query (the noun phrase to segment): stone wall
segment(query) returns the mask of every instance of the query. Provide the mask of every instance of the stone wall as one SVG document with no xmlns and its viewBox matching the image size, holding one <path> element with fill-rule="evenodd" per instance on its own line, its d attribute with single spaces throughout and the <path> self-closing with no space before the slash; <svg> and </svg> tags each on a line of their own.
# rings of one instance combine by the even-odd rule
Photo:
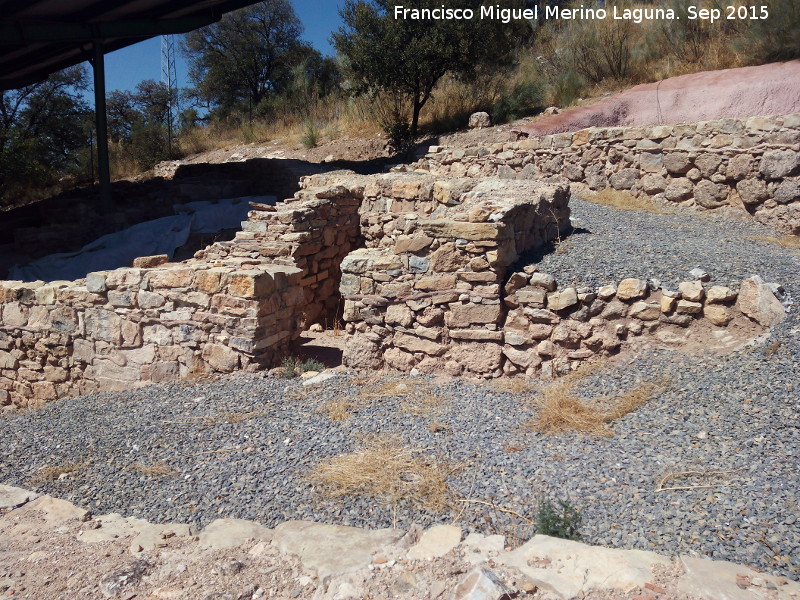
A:
<svg viewBox="0 0 800 600">
<path fill-rule="evenodd" d="M 298 268 L 229 261 L 217 264 L 187 263 L 161 265 L 153 268 L 126 268 L 89 274 L 84 281 L 42 283 L 3 282 L 0 287 L 0 404 L 24 405 L 100 390 L 123 390 L 149 383 L 191 378 L 210 373 L 257 369 L 273 363 L 293 342 L 295 310 L 304 302 L 299 283 L 302 273 Z"/>
<path fill-rule="evenodd" d="M 800 114 L 782 116 L 727 119 L 686 124 L 622 128 L 593 128 L 483 147 L 456 149 L 434 146 L 416 166 L 428 170 L 435 176 L 534 179 L 559 176 L 597 191 L 608 187 L 627 191 L 636 196 L 647 196 L 668 204 L 672 203 L 712 210 L 730 207 L 751 215 L 757 220 L 791 234 L 800 234 Z"/>
<path fill-rule="evenodd" d="M 213 244 L 183 263 L 163 264 L 167 257 L 143 257 L 127 268 L 95 273 L 75 282 L 0 282 L 0 404 L 21 406 L 97 390 L 123 390 L 150 383 L 273 366 L 291 351 L 302 330 L 315 322 L 330 323 L 342 312 L 350 335 L 343 356 L 347 365 L 470 374 L 489 378 L 515 372 L 555 374 L 597 354 L 613 352 L 629 338 L 663 328 L 689 328 L 700 322 L 722 327 L 729 321 L 769 326 L 781 316 L 783 308 L 764 282 L 744 282 L 735 307 L 735 292 L 687 282 L 676 292 L 649 290 L 644 282 L 630 281 L 597 290 L 558 289 L 553 279 L 530 269 L 512 274 L 512 267 L 524 254 L 558 238 L 569 226 L 569 185 L 522 180 L 446 178 L 415 172 L 362 177 L 347 171 L 306 176 L 294 197 L 273 206 L 256 204 L 233 241 Z"/>
<path fill-rule="evenodd" d="M 730 349 L 783 319 L 784 309 L 769 285 L 756 276 L 742 281 L 738 289 L 692 281 L 682 282 L 677 290 L 659 289 L 645 281 L 632 278 L 596 289 L 567 287 L 559 289 L 554 278 L 531 267 L 512 274 L 503 286 L 482 283 L 467 289 L 427 291 L 427 276 L 408 280 L 402 294 L 373 283 L 377 296 L 349 295 L 352 310 L 345 312 L 349 337 L 345 351 L 345 363 L 357 368 L 390 368 L 398 370 L 467 375 L 489 378 L 518 373 L 548 377 L 566 374 L 588 359 L 615 354 L 627 345 L 643 343 L 668 347 L 690 345 L 711 349 L 716 344 Z M 347 258 L 355 262 L 367 254 L 360 250 Z M 347 273 L 342 285 L 343 294 L 354 290 L 347 285 Z M 463 284 L 466 273 L 454 273 L 454 279 Z M 369 281 L 370 273 L 363 273 L 360 282 Z"/>
<path fill-rule="evenodd" d="M 235 241 L 215 243 L 184 263 L 160 264 L 166 257 L 137 258 L 133 267 L 89 274 L 85 279 L 69 282 L 0 282 L 0 404 L 25 405 L 98 390 L 123 390 L 149 383 L 186 379 L 211 373 L 262 369 L 276 364 L 291 351 L 304 326 L 325 316 L 334 317 L 339 304 L 339 262 L 360 240 L 358 221 L 361 184 L 355 185 L 355 194 L 340 185 L 318 185 L 328 180 L 322 176 L 303 180 L 303 188 L 293 198 L 274 206 L 255 204 Z"/>
<path fill-rule="evenodd" d="M 416 367 L 430 372 L 445 367 L 451 374 L 465 371 L 478 375 L 492 375 L 499 366 L 503 335 L 501 328 L 506 309 L 502 303 L 502 286 L 511 265 L 524 253 L 554 239 L 569 226 L 569 186 L 524 181 L 476 180 L 439 180 L 422 174 L 408 174 L 405 179 L 378 177 L 366 191 L 362 224 L 368 245 L 348 255 L 342 265 L 341 293 L 345 301 L 344 318 L 349 335 L 344 352 L 344 363 L 355 367 L 378 368 L 384 366 L 406 371 Z M 389 206 L 384 199 L 389 190 L 397 199 Z M 499 355 L 487 359 L 486 352 Z"/>
</svg>

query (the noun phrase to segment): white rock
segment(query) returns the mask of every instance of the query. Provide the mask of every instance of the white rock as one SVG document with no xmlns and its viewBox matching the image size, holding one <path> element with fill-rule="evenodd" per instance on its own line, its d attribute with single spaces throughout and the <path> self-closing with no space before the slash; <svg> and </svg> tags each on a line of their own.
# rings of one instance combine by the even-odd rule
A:
<svg viewBox="0 0 800 600">
<path fill-rule="evenodd" d="M 272 531 L 256 522 L 239 519 L 217 519 L 208 525 L 200 534 L 199 546 L 215 549 L 221 549 L 239 546 L 250 540 L 270 540 L 272 536 Z"/>
<path fill-rule="evenodd" d="M 4 510 L 17 508 L 38 498 L 39 494 L 35 492 L 11 486 L 0 484 L 0 510 Z"/>
<path fill-rule="evenodd" d="M 515 551 L 501 555 L 494 560 L 498 562 L 518 569 L 540 588 L 558 594 L 564 598 L 574 598 L 593 590 L 616 590 L 629 591 L 652 580 L 652 567 L 658 564 L 667 566 L 671 564 L 671 560 L 652 552 L 633 550 L 621 550 L 589 546 L 584 543 L 537 535 Z M 539 562 L 531 559 L 546 559 L 550 562 L 540 568 Z"/>
<path fill-rule="evenodd" d="M 423 533 L 418 543 L 411 547 L 408 552 L 407 557 L 413 560 L 425 559 L 439 557 L 443 556 L 460 544 L 462 532 L 460 528 L 452 525 L 438 525 L 430 528 Z"/>
<path fill-rule="evenodd" d="M 400 538 L 403 532 L 393 529 L 367 530 L 350 527 L 302 521 L 290 521 L 279 524 L 274 530 L 272 542 L 282 552 L 297 555 L 306 569 L 323 581 L 327 578 L 333 578 L 371 565 L 373 553 Z"/>
</svg>

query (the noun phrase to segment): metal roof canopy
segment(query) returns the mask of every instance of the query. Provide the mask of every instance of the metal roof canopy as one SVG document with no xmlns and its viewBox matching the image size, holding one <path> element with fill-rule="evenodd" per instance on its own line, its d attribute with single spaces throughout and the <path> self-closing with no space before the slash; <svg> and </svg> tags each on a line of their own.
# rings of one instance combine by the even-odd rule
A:
<svg viewBox="0 0 800 600">
<path fill-rule="evenodd" d="M 0 90 L 14 89 L 40 81 L 56 71 L 87 61 L 93 65 L 101 197 L 106 210 L 111 208 L 106 122 L 104 54 L 159 35 L 184 33 L 216 22 L 227 12 L 255 4 L 255 0 L 0 0 Z"/>
</svg>

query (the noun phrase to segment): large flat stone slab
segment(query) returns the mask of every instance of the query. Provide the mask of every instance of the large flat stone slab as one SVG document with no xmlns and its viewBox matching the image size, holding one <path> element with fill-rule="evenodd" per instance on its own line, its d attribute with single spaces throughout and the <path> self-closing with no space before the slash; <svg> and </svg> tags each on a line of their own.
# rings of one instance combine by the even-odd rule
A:
<svg viewBox="0 0 800 600">
<path fill-rule="evenodd" d="M 39 497 L 38 493 L 20 488 L 0 484 L 0 511 L 14 509 L 34 500 Z"/>
<path fill-rule="evenodd" d="M 443 556 L 458 546 L 461 540 L 462 530 L 458 527 L 450 525 L 436 525 L 425 531 L 422 535 L 417 543 L 408 550 L 407 558 L 414 560 L 421 560 L 440 557 Z"/>
<path fill-rule="evenodd" d="M 652 567 L 659 564 L 670 565 L 671 560 L 652 552 L 633 550 L 621 550 L 590 546 L 583 543 L 540 535 L 537 536 L 516 550 L 495 558 L 497 562 L 516 568 L 528 577 L 539 588 L 552 592 L 566 599 L 576 598 L 589 591 L 610 589 L 628 591 L 653 580 Z"/>
<path fill-rule="evenodd" d="M 17 516 L 22 517 L 29 514 L 37 513 L 41 514 L 49 525 L 60 525 L 72 520 L 77 520 L 81 521 L 85 519 L 87 511 L 78 507 L 70 502 L 48 496 L 40 496 L 40 497 L 26 504 L 18 509 Z"/>
<path fill-rule="evenodd" d="M 268 541 L 272 539 L 273 531 L 258 523 L 240 519 L 217 519 L 211 523 L 200 533 L 199 540 L 200 546 L 215 549 L 229 548 L 241 545 L 251 540 L 262 541 Z"/>
<path fill-rule="evenodd" d="M 757 572 L 747 567 L 733 563 L 685 556 L 681 556 L 680 560 L 685 571 L 678 581 L 678 591 L 687 595 L 708 600 L 731 600 L 792 599 L 800 598 L 800 583 Z"/>
<path fill-rule="evenodd" d="M 402 531 L 394 529 L 367 530 L 358 528 L 302 521 L 288 521 L 277 526 L 274 531 L 273 544 L 282 552 L 297 555 L 305 567 L 322 581 L 366 567 L 371 563 L 373 554 L 379 549 L 396 541 L 403 535 Z"/>
</svg>

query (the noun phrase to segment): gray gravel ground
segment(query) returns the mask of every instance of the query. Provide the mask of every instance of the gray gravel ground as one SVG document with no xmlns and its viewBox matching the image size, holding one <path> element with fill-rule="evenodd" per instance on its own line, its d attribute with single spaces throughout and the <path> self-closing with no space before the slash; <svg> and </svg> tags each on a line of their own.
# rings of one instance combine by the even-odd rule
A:
<svg viewBox="0 0 800 600">
<path fill-rule="evenodd" d="M 800 321 L 796 307 L 764 342 L 724 357 L 683 355 L 672 351 L 650 351 L 583 379 L 577 392 L 589 398 L 628 390 L 642 380 L 664 378 L 670 386 L 656 399 L 614 423 L 615 437 L 605 438 L 568 434 L 550 438 L 522 427 L 536 412 L 529 398 L 490 385 L 457 380 L 436 382 L 445 401 L 438 412 L 415 417 L 404 410 L 399 397 L 362 403 L 347 421 L 334 422 L 316 409 L 325 401 L 359 396 L 359 379 L 347 374 L 304 393 L 300 383 L 243 374 L 208 382 L 161 385 L 118 394 L 105 393 L 54 403 L 40 411 L 0 418 L 0 481 L 56 495 L 101 513 L 113 511 L 157 521 L 190 521 L 205 524 L 220 516 L 256 519 L 270 526 L 287 519 L 309 519 L 372 527 L 449 521 L 451 513 L 431 514 L 408 505 L 390 508 L 371 498 L 330 499 L 315 492 L 305 475 L 320 460 L 358 448 L 359 436 L 391 432 L 416 448 L 427 448 L 440 459 L 464 466 L 452 475 L 451 487 L 463 499 L 478 500 L 533 517 L 538 497 L 567 498 L 583 509 L 582 534 L 589 543 L 673 553 L 695 553 L 743 563 L 800 580 L 800 524 L 798 460 L 800 456 Z M 755 224 L 682 214 L 658 215 L 620 211 L 575 200 L 572 213 L 587 232 L 575 234 L 560 251 L 541 260 L 540 269 L 554 274 L 562 284 L 606 284 L 626 276 L 657 277 L 673 288 L 697 265 L 709 271 L 713 283 L 731 283 L 755 273 L 783 284 L 791 298 L 800 298 L 800 259 L 790 251 L 745 236 L 769 234 L 769 230 Z M 475 502 L 462 503 L 461 523 L 467 528 L 525 539 L 535 528 L 515 515 Z M 656 491 L 664 475 L 688 471 L 726 471 L 722 475 L 669 480 L 665 487 L 691 486 L 695 489 Z M 75 467 L 60 479 L 41 478 L 40 467 Z M 250 417 L 231 424 L 233 414 Z M 435 434 L 431 422 L 446 425 Z"/>
</svg>

